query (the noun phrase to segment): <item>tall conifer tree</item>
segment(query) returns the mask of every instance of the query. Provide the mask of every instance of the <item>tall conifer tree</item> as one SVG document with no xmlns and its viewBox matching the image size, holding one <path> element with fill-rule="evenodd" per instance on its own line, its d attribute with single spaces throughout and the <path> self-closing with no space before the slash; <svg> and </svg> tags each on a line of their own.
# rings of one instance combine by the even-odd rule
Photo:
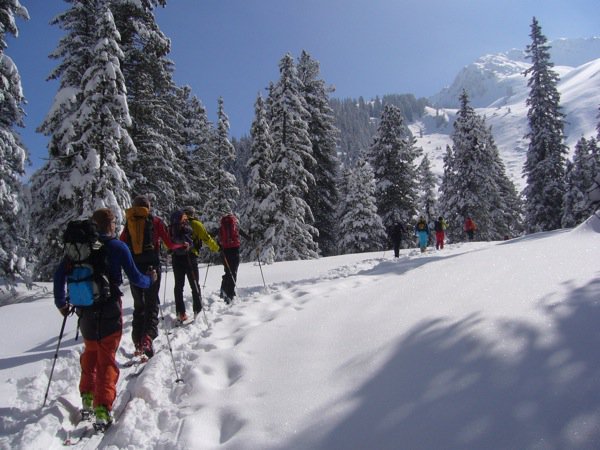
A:
<svg viewBox="0 0 600 450">
<path fill-rule="evenodd" d="M 369 151 L 369 161 L 374 170 L 376 185 L 376 196 L 378 204 L 378 211 L 386 228 L 390 228 L 397 222 L 407 223 L 412 221 L 413 217 L 417 214 L 417 174 L 416 159 L 420 154 L 420 150 L 414 146 L 414 140 L 405 125 L 400 109 L 392 105 L 385 105 L 381 117 L 380 123 L 373 143 Z"/>
<path fill-rule="evenodd" d="M 356 253 L 379 250 L 382 248 L 382 244 L 386 241 L 386 232 L 381 218 L 377 212 L 375 193 L 375 183 L 373 170 L 365 160 L 361 159 L 347 177 L 346 196 L 342 201 L 345 209 L 340 213 L 339 252 L 343 254 Z"/>
<path fill-rule="evenodd" d="M 447 150 L 444 162 L 444 174 L 441 187 L 440 208 L 449 225 L 448 234 L 451 240 L 456 241 L 464 239 L 463 224 L 466 217 L 472 217 L 478 228 L 478 238 L 485 240 L 498 240 L 507 235 L 516 235 L 520 222 L 518 200 L 514 186 L 507 177 L 490 129 L 485 125 L 485 120 L 477 115 L 469 103 L 468 95 L 464 90 L 460 97 L 461 106 L 454 123 L 453 146 Z"/>
<path fill-rule="evenodd" d="M 431 164 L 428 155 L 424 155 L 419 165 L 417 173 L 419 186 L 418 209 L 427 218 L 428 222 L 436 219 L 437 202 L 436 193 L 437 187 L 436 178 L 431 169 Z"/>
<path fill-rule="evenodd" d="M 265 234 L 265 245 L 273 248 L 275 261 L 315 258 L 318 256 L 318 246 L 314 239 L 318 234 L 318 230 L 312 225 L 314 218 L 310 207 L 305 200 L 310 184 L 314 183 L 314 177 L 306 167 L 316 163 L 313 157 L 307 122 L 309 116 L 301 90 L 301 82 L 298 77 L 293 58 L 287 53 L 280 62 L 280 79 L 270 90 L 268 102 L 271 134 L 273 141 L 273 161 L 270 172 L 272 180 L 277 187 L 269 196 L 268 200 L 276 214 Z"/>
<path fill-rule="evenodd" d="M 566 147 L 564 143 L 564 117 L 560 108 L 560 97 L 557 87 L 559 78 L 557 73 L 552 69 L 553 65 L 550 59 L 550 48 L 538 22 L 534 16 L 531 27 L 531 42 L 526 49 L 526 53 L 532 64 L 525 74 L 529 76 L 528 81 L 530 92 L 527 99 L 529 131 L 525 137 L 530 140 L 523 172 L 527 179 L 527 184 L 524 191 L 525 199 L 525 223 L 527 232 L 547 231 L 560 228 L 565 190 L 564 180 Z"/>
<path fill-rule="evenodd" d="M 20 178 L 25 172 L 25 165 L 29 159 L 28 154 L 15 127 L 23 127 L 23 106 L 25 102 L 19 72 L 13 61 L 6 53 L 7 44 L 5 38 L 7 32 L 18 37 L 18 29 L 15 22 L 15 15 L 25 19 L 29 19 L 28 11 L 16 0 L 8 0 L 0 3 L 0 293 L 14 284 L 16 275 L 27 276 L 26 255 L 30 250 L 25 246 L 27 225 L 25 219 L 25 196 Z"/>
<path fill-rule="evenodd" d="M 302 51 L 297 67 L 299 78 L 301 82 L 301 91 L 307 106 L 308 115 L 308 131 L 315 163 L 310 169 L 315 179 L 315 184 L 311 184 L 306 198 L 315 219 L 314 226 L 318 229 L 319 233 L 317 240 L 321 253 L 325 256 L 336 254 L 336 226 L 335 213 L 339 198 L 337 188 L 337 171 L 339 164 L 337 153 L 336 142 L 339 132 L 334 123 L 333 112 L 329 104 L 328 89 L 323 80 L 319 78 L 320 72 L 319 63 L 310 56 L 306 51 Z"/>
<path fill-rule="evenodd" d="M 194 197 L 186 175 L 186 168 L 190 166 L 189 157 L 181 136 L 186 119 L 182 113 L 185 106 L 181 104 L 181 95 L 173 80 L 173 63 L 167 58 L 171 48 L 169 40 L 159 28 L 154 17 L 154 8 L 166 5 L 166 0 L 111 0 L 111 7 L 114 12 L 117 26 L 121 36 L 121 45 L 126 58 L 123 70 L 126 82 L 128 101 L 132 122 L 129 132 L 138 151 L 136 157 L 126 159 L 124 167 L 132 186 L 133 194 L 149 193 L 153 199 L 153 211 L 157 214 L 167 215 L 174 209 L 174 205 L 180 205 Z"/>
<path fill-rule="evenodd" d="M 62 253 L 61 237 L 67 222 L 73 219 L 89 216 L 95 208 L 103 206 L 112 207 L 120 220 L 123 207 L 128 206 L 129 200 L 127 179 L 119 164 L 136 152 L 126 129 L 130 124 L 123 76 L 120 69 L 120 61 L 123 56 L 118 41 L 119 37 L 107 0 L 70 0 L 72 7 L 52 22 L 67 31 L 50 57 L 61 60 L 49 78 L 59 80 L 60 86 L 53 105 L 39 130 L 50 137 L 48 162 L 31 177 L 31 190 L 36 193 L 32 203 L 32 230 L 38 241 L 36 245 L 38 259 L 36 273 L 41 280 L 49 280 L 56 264 Z"/>
<path fill-rule="evenodd" d="M 262 244 L 265 240 L 265 234 L 269 224 L 274 222 L 275 212 L 267 199 L 271 193 L 277 189 L 276 185 L 270 180 L 270 170 L 273 158 L 273 142 L 267 120 L 265 106 L 262 96 L 258 95 L 255 104 L 255 114 L 251 129 L 251 155 L 247 163 L 249 169 L 248 188 L 248 196 L 243 213 L 243 222 L 246 229 L 255 242 L 261 243 L 261 252 L 259 256 L 262 261 L 272 261 L 274 257 L 273 247 L 266 247 Z M 245 258 L 251 258 L 253 249 L 249 246 L 244 246 L 242 251 Z"/>
<path fill-rule="evenodd" d="M 239 193 L 236 183 L 235 177 L 230 170 L 236 157 L 234 148 L 229 139 L 229 120 L 224 110 L 224 103 L 221 97 L 218 100 L 217 121 L 217 127 L 214 134 L 212 146 L 213 150 L 211 171 L 209 177 L 212 188 L 204 208 L 203 217 L 205 225 L 211 230 L 218 229 L 221 217 L 225 214 L 235 212 Z"/>
</svg>

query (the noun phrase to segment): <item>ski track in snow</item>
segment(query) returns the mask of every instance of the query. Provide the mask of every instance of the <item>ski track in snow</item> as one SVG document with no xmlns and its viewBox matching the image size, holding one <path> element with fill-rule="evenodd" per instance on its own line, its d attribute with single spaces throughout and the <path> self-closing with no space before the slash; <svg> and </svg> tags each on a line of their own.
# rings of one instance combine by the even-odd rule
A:
<svg viewBox="0 0 600 450">
<path fill-rule="evenodd" d="M 213 448 L 231 442 L 250 419 L 244 415 L 244 405 L 228 403 L 228 390 L 235 389 L 246 373 L 245 359 L 248 355 L 236 349 L 256 328 L 274 321 L 284 315 L 302 311 L 312 301 L 324 299 L 341 288 L 350 291 L 379 281 L 380 277 L 390 273 L 418 270 L 421 264 L 443 257 L 434 249 L 422 254 L 416 249 L 402 250 L 400 259 L 393 259 L 389 250 L 378 257 L 332 268 L 316 276 L 276 282 L 268 286 L 240 287 L 232 305 L 225 305 L 215 291 L 203 291 L 208 327 L 201 314 L 191 325 L 174 327 L 172 301 L 162 306 L 160 332 L 155 342 L 155 356 L 149 360 L 139 377 L 131 377 L 137 366 L 123 367 L 132 355 L 130 316 L 126 316 L 123 337 L 116 359 L 122 366 L 118 389 L 130 389 L 132 398 L 119 420 L 106 434 L 101 447 L 136 448 Z M 17 448 L 25 442 L 28 448 L 64 448 L 63 443 L 77 418 L 80 401 L 76 387 L 79 379 L 78 362 L 81 346 L 77 345 L 57 360 L 47 407 L 31 409 L 48 381 L 47 376 L 16 380 L 19 399 L 11 410 L 3 412 L 1 428 L 7 432 L 8 438 L 0 438 L 0 449 Z M 454 244 L 444 251 L 444 257 L 461 253 L 461 244 Z M 48 360 L 42 374 L 49 374 L 52 361 Z M 191 303 L 191 297 L 186 294 L 186 305 Z M 11 436 L 12 423 L 16 432 Z M 129 432 L 120 434 L 119 428 Z M 179 376 L 184 382 L 175 382 Z"/>
<path fill-rule="evenodd" d="M 382 262 L 383 257 L 336 268 L 319 276 L 299 281 L 279 282 L 268 287 L 240 288 L 233 305 L 225 305 L 214 291 L 203 297 L 208 323 L 208 328 L 201 314 L 190 326 L 174 327 L 174 318 L 166 311 L 174 308 L 172 304 L 161 305 L 162 309 L 159 337 L 155 341 L 155 354 L 139 377 L 131 377 L 138 366 L 124 367 L 133 354 L 133 345 L 130 338 L 130 317 L 124 317 L 125 326 L 117 358 L 121 368 L 118 390 L 129 389 L 134 395 L 119 420 L 105 435 L 101 447 L 111 446 L 143 448 L 151 441 L 156 448 L 175 448 L 187 439 L 200 446 L 217 446 L 230 440 L 243 426 L 246 420 L 238 407 L 211 406 L 211 399 L 221 397 L 244 376 L 244 361 L 231 350 L 240 344 L 254 328 L 274 320 L 280 315 L 292 311 L 300 311 L 306 303 L 317 297 L 327 296 L 327 292 L 313 287 L 318 281 L 352 277 Z M 46 408 L 35 407 L 39 393 L 49 381 L 47 376 L 13 380 L 19 393 L 15 406 L 2 413 L 2 427 L 9 435 L 0 440 L 0 449 L 16 448 L 25 443 L 28 448 L 65 448 L 63 444 L 78 422 L 80 403 L 78 392 L 80 344 L 71 349 L 57 359 Z M 165 404 L 160 393 L 170 389 L 169 403 Z M 43 374 L 49 374 L 52 360 L 47 360 Z M 126 435 L 118 432 L 119 428 L 135 431 Z M 177 383 L 174 365 L 183 382 Z M 12 424 L 15 430 L 23 430 L 11 436 Z M 358 279 L 353 282 L 360 285 L 366 281 Z M 82 448 L 82 443 L 69 448 Z M 173 360 L 169 351 L 169 340 L 172 350 Z M 166 329 L 170 330 L 169 339 L 165 334 Z M 186 305 L 192 300 L 186 296 Z M 340 288 L 334 284 L 330 289 Z"/>
</svg>

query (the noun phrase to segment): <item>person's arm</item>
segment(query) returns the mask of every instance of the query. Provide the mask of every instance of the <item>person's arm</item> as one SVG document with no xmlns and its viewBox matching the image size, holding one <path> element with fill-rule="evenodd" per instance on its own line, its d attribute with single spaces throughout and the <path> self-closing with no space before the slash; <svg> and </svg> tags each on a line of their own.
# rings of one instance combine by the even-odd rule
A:
<svg viewBox="0 0 600 450">
<path fill-rule="evenodd" d="M 54 298 L 55 305 L 63 315 L 68 314 L 69 310 L 69 303 L 67 302 L 65 286 L 66 280 L 66 271 L 65 262 L 63 259 L 58 266 L 55 272 L 53 282 L 54 280 L 54 286 L 53 290 Z"/>
<path fill-rule="evenodd" d="M 194 235 L 199 237 L 209 248 L 212 252 L 219 252 L 220 248 L 219 244 L 214 240 L 206 230 L 203 224 L 198 220 L 192 220 L 191 223 Z"/>
<path fill-rule="evenodd" d="M 155 233 L 158 238 L 156 244 L 160 245 L 160 239 L 165 244 L 168 249 L 173 250 L 183 248 L 188 248 L 187 244 L 178 244 L 171 241 L 167 228 L 162 220 L 156 217 L 154 219 L 153 225 Z"/>
<path fill-rule="evenodd" d="M 118 255 L 118 261 L 121 267 L 125 272 L 131 283 L 143 289 L 150 287 L 152 283 L 152 279 L 148 276 L 141 273 L 138 269 L 133 260 L 133 258 L 129 249 L 125 244 L 119 241 L 113 241 L 117 243 L 114 248 Z"/>
</svg>

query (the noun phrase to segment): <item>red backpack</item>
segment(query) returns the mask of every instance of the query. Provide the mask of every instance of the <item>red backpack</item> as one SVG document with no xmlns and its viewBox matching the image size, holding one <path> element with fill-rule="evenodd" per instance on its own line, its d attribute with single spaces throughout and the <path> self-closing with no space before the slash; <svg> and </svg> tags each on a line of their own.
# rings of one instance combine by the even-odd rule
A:
<svg viewBox="0 0 600 450">
<path fill-rule="evenodd" d="M 221 247 L 225 249 L 230 248 L 235 248 L 240 246 L 240 239 L 239 235 L 238 222 L 236 217 L 232 214 L 228 214 L 221 218 L 219 233 L 219 238 Z"/>
</svg>

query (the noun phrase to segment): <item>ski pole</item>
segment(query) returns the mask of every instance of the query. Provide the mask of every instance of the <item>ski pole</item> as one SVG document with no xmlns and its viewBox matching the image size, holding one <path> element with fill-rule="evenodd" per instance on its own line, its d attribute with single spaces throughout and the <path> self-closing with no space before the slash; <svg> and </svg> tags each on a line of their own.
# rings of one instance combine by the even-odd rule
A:
<svg viewBox="0 0 600 450">
<path fill-rule="evenodd" d="M 208 276 L 208 272 L 210 265 L 210 258 L 207 264 L 205 278 L 204 282 L 202 287 L 205 288 L 206 284 L 207 276 Z"/>
<path fill-rule="evenodd" d="M 62 324 L 60 331 L 57 345 L 51 370 L 47 387 L 45 393 L 44 399 L 42 407 L 44 407 L 46 403 L 53 374 L 58 356 L 58 354 L 64 331 L 66 323 L 67 317 L 72 314 L 75 309 L 69 308 L 63 319 Z"/>
<path fill-rule="evenodd" d="M 188 267 L 192 275 L 192 278 L 194 282 L 192 288 L 192 289 L 196 289 L 196 291 L 199 297 L 202 311 L 204 320 L 207 327 L 209 326 L 205 311 L 205 307 L 204 306 L 201 292 L 197 277 L 196 278 L 196 273 L 194 270 L 193 271 L 191 258 L 189 253 L 187 253 Z"/>
<path fill-rule="evenodd" d="M 166 329 L 166 325 L 164 319 L 162 305 L 159 301 L 159 308 L 163 325 L 164 331 L 167 338 L 167 343 L 172 362 L 176 377 L 175 383 L 183 382 L 183 379 L 179 377 L 173 353 L 170 339 L 169 334 L 169 330 Z M 165 264 L 165 274 L 163 296 L 163 303 L 166 302 L 166 288 L 167 280 L 168 268 Z"/>
<path fill-rule="evenodd" d="M 268 291 L 267 285 L 266 285 L 262 268 L 260 257 L 260 248 L 257 248 L 257 260 L 261 274 L 262 280 L 263 280 L 263 284 L 266 290 Z"/>
</svg>

